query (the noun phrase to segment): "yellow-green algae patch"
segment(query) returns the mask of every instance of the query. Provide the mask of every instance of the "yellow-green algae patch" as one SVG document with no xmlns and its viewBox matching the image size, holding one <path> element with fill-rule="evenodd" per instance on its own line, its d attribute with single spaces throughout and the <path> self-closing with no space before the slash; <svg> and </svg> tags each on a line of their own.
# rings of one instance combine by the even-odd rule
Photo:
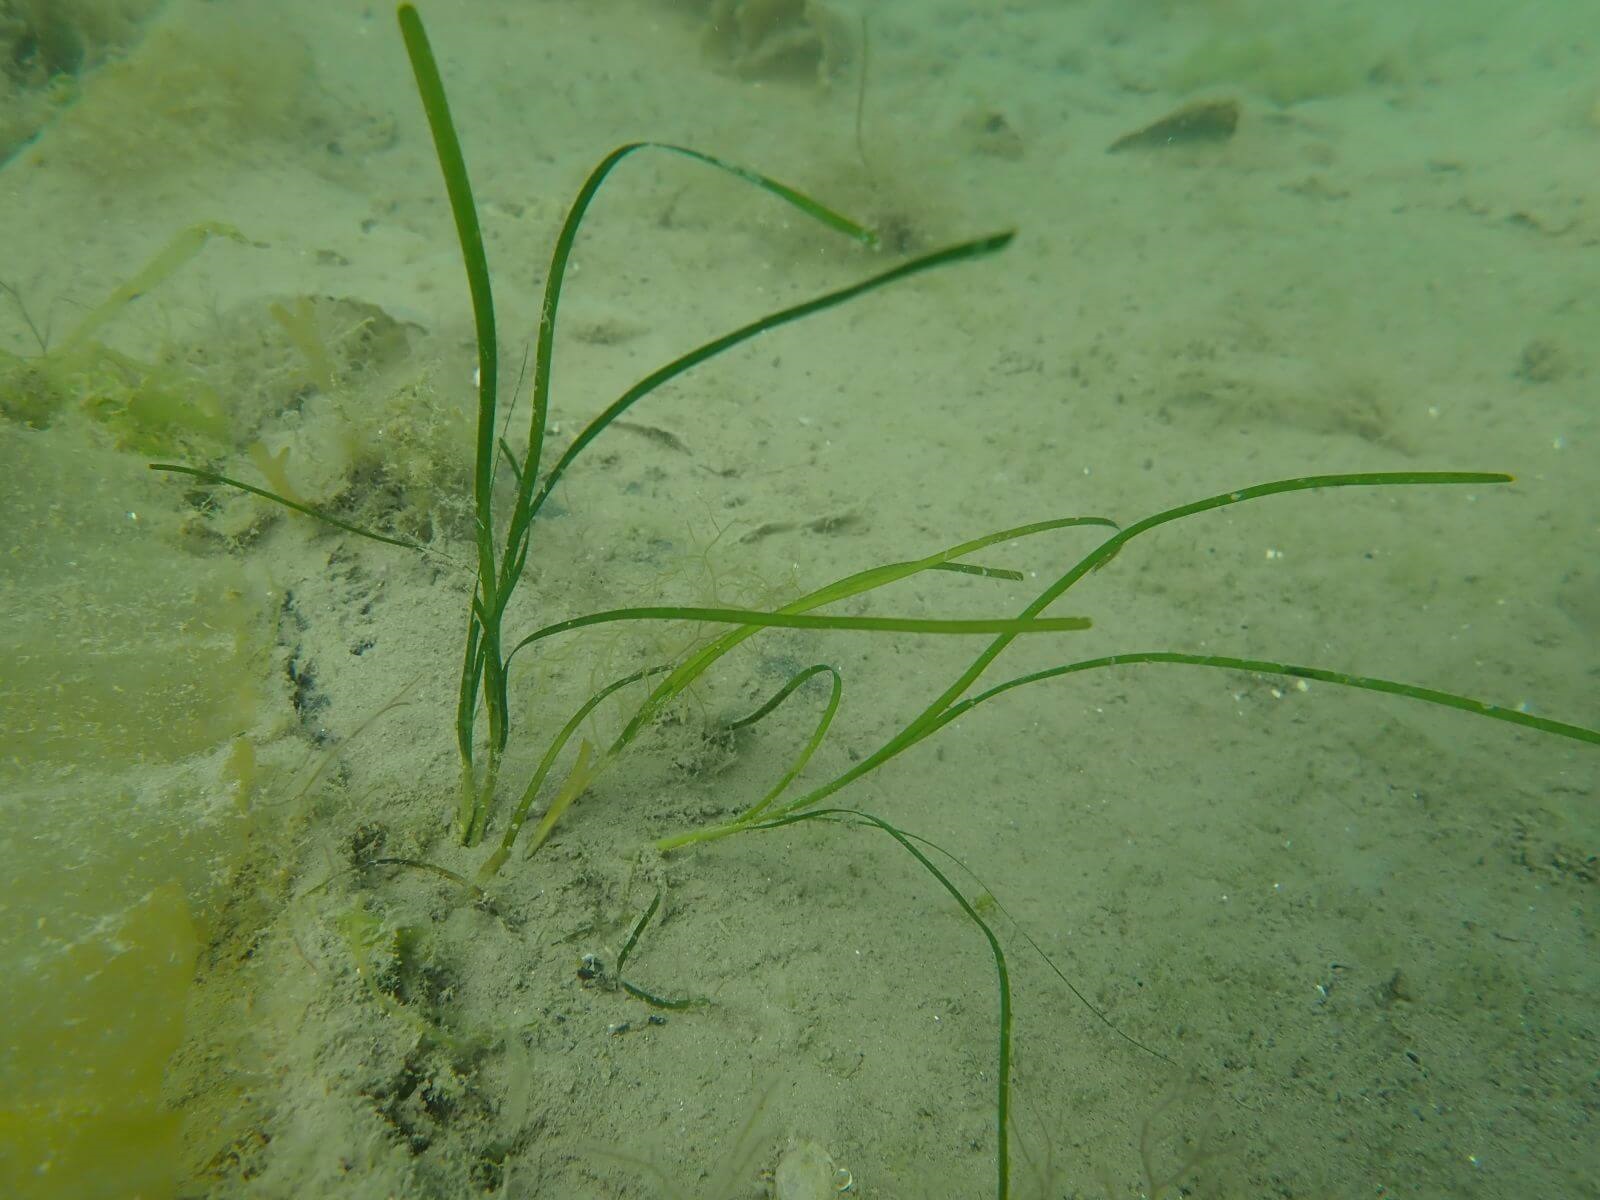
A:
<svg viewBox="0 0 1600 1200">
<path fill-rule="evenodd" d="M 247 823 L 239 793 L 250 781 L 238 748 L 255 728 L 267 666 L 268 591 L 232 560 L 177 553 L 178 517 L 159 508 L 155 485 L 141 464 L 103 446 L 86 421 L 65 421 L 45 432 L 0 421 L 0 510 L 5 512 L 0 580 L 0 950 L 7 1016 L 0 1030 L 0 1195 L 21 1198 L 159 1198 L 173 1195 L 178 1118 L 162 1100 L 162 1074 L 181 1041 L 196 958 L 244 854 Z"/>
</svg>

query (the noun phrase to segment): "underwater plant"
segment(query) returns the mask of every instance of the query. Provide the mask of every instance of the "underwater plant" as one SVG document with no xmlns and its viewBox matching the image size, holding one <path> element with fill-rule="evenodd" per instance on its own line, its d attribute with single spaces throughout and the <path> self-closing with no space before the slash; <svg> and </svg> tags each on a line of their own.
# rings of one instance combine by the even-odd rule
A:
<svg viewBox="0 0 1600 1200">
<path fill-rule="evenodd" d="M 533 354 L 527 448 L 518 456 L 498 433 L 498 333 L 488 266 L 470 182 L 432 50 L 415 8 L 402 4 L 398 14 L 450 199 L 472 297 L 477 343 L 478 405 L 473 477 L 473 521 L 477 563 L 476 591 L 469 607 L 456 719 L 461 781 L 456 826 L 462 845 L 475 845 L 485 833 L 510 732 L 507 678 L 512 656 L 540 641 L 579 628 L 619 621 L 690 621 L 732 624 L 741 628 L 673 669 L 599 761 L 590 766 L 585 755 L 534 845 L 540 844 L 559 813 L 668 703 L 728 650 L 761 628 L 837 629 L 960 635 L 1044 633 L 1087 628 L 1083 618 L 948 620 L 820 615 L 810 610 L 864 593 L 923 570 L 978 570 L 952 560 L 1024 531 L 1003 531 L 919 561 L 857 573 L 772 612 L 675 606 L 636 606 L 587 614 L 540 628 L 508 647 L 502 623 L 529 561 L 534 523 L 567 470 L 595 439 L 639 401 L 695 366 L 761 334 L 923 272 L 998 252 L 1012 240 L 1010 231 L 988 235 L 919 256 L 857 283 L 762 317 L 691 351 L 650 373 L 590 421 L 552 465 L 543 466 L 557 316 L 572 248 L 589 205 L 611 171 L 634 152 L 652 149 L 686 157 L 758 187 L 820 223 L 870 246 L 876 241 L 869 230 L 781 182 L 688 148 L 649 142 L 629 143 L 609 153 L 594 169 L 572 203 L 552 253 Z M 243 490 L 372 540 L 417 549 L 416 543 L 351 524 L 289 497 L 199 467 L 155 462 L 152 467 Z M 556 739 L 517 808 L 501 850 L 484 870 L 486 876 L 499 869 L 549 768 L 585 715 L 614 691 L 639 678 L 631 675 L 597 692 Z M 515 477 L 515 499 L 504 519 L 495 510 L 496 471 L 502 467 Z M 480 699 L 489 729 L 481 747 L 476 736 Z M 1074 518 L 1030 527 L 1029 533 L 1083 522 Z"/>
<path fill-rule="evenodd" d="M 96 336 L 139 298 L 179 270 L 214 237 L 248 245 L 242 234 L 230 226 L 210 221 L 182 229 L 145 266 L 80 318 L 57 343 L 52 345 L 48 320 L 42 330 L 32 319 L 17 287 L 0 281 L 0 288 L 17 308 L 37 344 L 38 354 L 24 357 L 0 351 L 0 414 L 33 429 L 48 428 L 75 397 L 84 413 L 114 436 L 121 446 L 143 453 L 193 452 L 221 445 L 226 424 L 221 397 L 201 380 L 166 363 L 145 362 L 104 345 Z"/>
<path fill-rule="evenodd" d="M 552 251 L 533 349 L 526 446 L 518 452 L 501 435 L 500 348 L 489 265 L 467 168 L 433 50 L 415 7 L 400 5 L 399 21 L 448 195 L 472 300 L 478 361 L 476 434 L 472 461 L 475 586 L 467 609 L 454 726 L 460 773 L 453 809 L 454 832 L 463 846 L 478 846 L 498 825 L 500 837 L 477 873 L 480 887 L 502 870 L 542 797 L 544 810 L 524 849 L 531 855 L 544 845 L 572 805 L 715 663 L 766 628 L 988 638 L 986 646 L 910 720 L 839 774 L 788 794 L 826 740 L 843 699 L 843 677 L 835 666 L 819 663 L 796 670 L 763 704 L 726 728 L 749 729 L 818 679 L 830 686 L 812 731 L 774 786 L 730 820 L 689 829 L 657 842 L 667 852 L 738 834 L 771 831 L 817 820 L 877 829 L 913 858 L 981 932 L 995 964 L 998 998 L 995 1088 L 996 1196 L 1010 1193 L 1011 985 L 1004 948 L 975 893 L 961 883 L 943 850 L 912 832 L 858 808 L 824 806 L 835 794 L 935 735 L 980 705 L 1020 688 L 1078 674 L 1131 665 L 1177 665 L 1274 675 L 1393 695 L 1592 744 L 1600 744 L 1598 731 L 1442 690 L 1303 664 L 1157 648 L 1066 662 L 979 687 L 981 679 L 1018 637 L 1072 632 L 1089 626 L 1084 617 L 1047 615 L 1063 596 L 1092 573 L 1110 567 L 1131 541 L 1160 527 L 1206 513 L 1301 491 L 1433 486 L 1486 486 L 1512 482 L 1503 472 L 1355 472 L 1297 476 L 1238 488 L 1157 512 L 1122 528 L 1103 516 L 1058 516 L 969 538 L 906 560 L 867 566 L 769 610 L 714 606 L 632 605 L 562 617 L 520 636 L 505 629 L 511 604 L 535 551 L 538 523 L 557 484 L 599 436 L 660 387 L 708 360 L 771 330 L 920 274 L 998 254 L 1013 241 L 1010 231 L 986 235 L 911 258 L 864 280 L 758 318 L 651 371 L 597 415 L 547 464 L 551 381 L 560 303 L 572 251 L 590 204 L 616 165 L 643 149 L 671 154 L 741 179 L 809 219 L 864 245 L 874 244 L 870 230 L 775 179 L 686 147 L 647 142 L 624 144 L 605 156 L 588 176 L 568 210 Z M 581 628 L 638 620 L 723 625 L 728 630 L 670 662 L 647 664 L 596 689 L 549 740 L 535 769 L 508 808 L 499 798 L 503 762 L 513 734 L 508 682 L 514 660 L 526 671 L 541 643 Z M 1101 542 L 1048 581 L 1012 615 L 971 620 L 842 615 L 827 609 L 931 570 L 1020 584 L 1021 575 L 971 560 L 997 545 L 1071 527 L 1108 529 Z M 356 525 L 272 491 L 199 466 L 157 462 L 151 467 L 250 492 L 363 537 L 415 550 L 417 543 Z M 579 734 L 593 710 L 632 685 L 649 681 L 649 690 L 610 742 L 597 749 Z M 496 504 L 496 478 L 509 472 L 514 490 L 509 513 Z M 345 932 L 352 947 L 377 944 L 373 931 L 352 921 Z M 631 934 L 624 958 L 655 910 Z"/>
</svg>

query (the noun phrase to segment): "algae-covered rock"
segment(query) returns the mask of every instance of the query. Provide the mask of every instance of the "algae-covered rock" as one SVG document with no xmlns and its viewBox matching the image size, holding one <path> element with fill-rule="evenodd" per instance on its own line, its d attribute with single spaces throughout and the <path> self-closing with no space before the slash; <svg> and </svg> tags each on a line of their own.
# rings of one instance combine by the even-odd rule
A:
<svg viewBox="0 0 1600 1200">
<path fill-rule="evenodd" d="M 161 0 L 6 0 L 0 3 L 0 60 L 7 64 L 0 74 L 0 163 L 25 144 L 47 123 L 69 107 L 78 95 L 77 82 L 84 74 L 136 44 L 143 23 Z"/>
</svg>

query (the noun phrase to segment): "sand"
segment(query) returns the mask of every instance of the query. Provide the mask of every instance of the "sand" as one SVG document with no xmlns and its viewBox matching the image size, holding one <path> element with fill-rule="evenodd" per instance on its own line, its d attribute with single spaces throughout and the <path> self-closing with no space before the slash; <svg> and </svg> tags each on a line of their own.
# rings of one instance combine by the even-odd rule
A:
<svg viewBox="0 0 1600 1200">
<path fill-rule="evenodd" d="M 468 156 L 494 273 L 509 402 L 565 206 L 604 152 L 636 138 L 689 145 L 773 175 L 886 232 L 869 252 L 752 189 L 664 152 L 635 154 L 607 184 L 577 245 L 561 317 L 550 423 L 556 449 L 638 377 L 730 328 L 961 237 L 1015 228 L 1015 244 L 771 333 L 674 381 L 599 439 L 554 494 L 507 629 L 637 603 L 773 606 L 836 577 L 1028 522 L 1078 514 L 1129 522 L 1173 505 L 1277 478 L 1348 471 L 1505 470 L 1515 484 L 1306 492 L 1213 511 L 1140 538 L 1050 610 L 1093 619 L 1092 630 L 1022 639 L 985 680 L 1126 650 L 1232 655 L 1398 679 L 1596 725 L 1600 175 L 1600 23 L 1588 6 L 1346 4 L 1311 18 L 1266 3 L 886 3 L 812 6 L 482 0 L 423 6 Z M 473 403 L 472 321 L 448 209 L 390 6 L 170 3 L 0 170 L 0 270 L 57 356 L 69 329 L 195 223 L 232 226 L 93 333 L 95 343 L 209 389 L 171 424 L 109 415 L 73 392 L 31 426 L 13 403 L 4 436 L 61 464 L 39 513 L 86 503 L 75 469 L 105 475 L 94 504 L 142 514 L 153 570 L 196 609 L 149 634 L 183 646 L 207 620 L 234 639 L 212 659 L 244 706 L 230 731 L 151 756 L 87 739 L 12 763 L 40 805 L 92 778 L 103 801 L 52 833 L 51 863 L 151 819 L 235 821 L 173 871 L 157 853 L 105 911 L 181 877 L 201 935 L 182 1045 L 167 1065 L 161 1103 L 182 1122 L 172 1173 L 180 1197 L 767 1196 L 785 1147 L 812 1147 L 856 1196 L 966 1198 L 995 1194 L 996 973 L 982 933 L 904 850 L 872 826 L 805 823 L 661 855 L 656 839 L 726 820 L 767 792 L 809 737 L 827 694 L 816 682 L 747 734 L 722 732 L 811 662 L 839 669 L 844 702 L 803 782 L 815 786 L 869 754 L 958 676 L 982 638 L 769 630 L 726 659 L 577 802 L 535 859 L 516 852 L 477 904 L 425 863 L 470 877 L 490 850 L 456 844 L 454 709 L 473 557 L 466 509 Z M 833 798 L 938 843 L 1003 940 L 1014 1008 L 1013 1196 L 1594 1196 L 1595 748 L 1452 710 L 1265 673 L 1144 664 L 1055 679 L 990 702 Z M 663 624 L 573 633 L 518 657 L 494 842 L 550 735 L 602 683 L 703 641 L 711 630 Z M 1011 616 L 1104 534 L 1090 527 L 1019 539 L 973 557 L 1023 581 L 922 574 L 843 611 L 925 617 Z M 425 555 L 369 542 L 243 496 L 216 498 L 141 468 L 159 458 L 204 464 L 429 544 Z M 1106 150 L 1195 100 L 1237 105 L 1232 135 Z M 657 894 L 662 903 L 625 965 L 629 984 L 694 1006 L 659 1010 L 617 985 L 616 954 Z M 42 353 L 16 305 L 5 307 L 0 344 L 14 359 Z M 227 621 L 185 579 L 234 571 Z M 49 633 L 69 649 L 95 612 L 67 605 Z M 598 744 L 625 720 L 612 704 L 584 728 Z M 51 535 L 39 515 L 6 531 L 14 546 Z M 526 442 L 525 391 L 506 437 Z M 186 702 L 145 709 L 152 729 Z"/>
</svg>

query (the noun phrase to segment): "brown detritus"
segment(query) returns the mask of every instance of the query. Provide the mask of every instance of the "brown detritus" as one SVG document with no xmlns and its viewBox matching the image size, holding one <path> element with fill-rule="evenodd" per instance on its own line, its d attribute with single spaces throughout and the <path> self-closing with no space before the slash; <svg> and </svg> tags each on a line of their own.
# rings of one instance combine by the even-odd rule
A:
<svg viewBox="0 0 1600 1200">
<path fill-rule="evenodd" d="M 704 42 L 708 53 L 745 78 L 812 78 L 825 86 L 842 73 L 856 56 L 855 33 L 850 22 L 821 0 L 712 0 Z"/>
<path fill-rule="evenodd" d="M 641 423 L 615 420 L 611 427 L 633 433 L 667 449 L 683 454 L 692 456 L 693 452 L 686 442 L 678 435 L 664 428 Z"/>
<path fill-rule="evenodd" d="M 999 109 L 983 109 L 971 113 L 962 123 L 962 129 L 971 151 L 983 156 L 1014 161 L 1022 158 L 1025 151 L 1024 139 L 1011 119 Z"/>
<path fill-rule="evenodd" d="M 866 520 L 858 513 L 851 510 L 827 515 L 808 521 L 804 527 L 809 532 L 826 535 L 856 532 L 864 528 Z"/>
<path fill-rule="evenodd" d="M 1520 354 L 1515 376 L 1531 383 L 1545 383 L 1559 381 L 1569 373 L 1570 363 L 1568 356 L 1556 342 L 1546 338 L 1534 338 L 1524 345 Z"/>
<path fill-rule="evenodd" d="M 775 535 L 800 530 L 821 535 L 833 535 L 859 532 L 866 527 L 866 520 L 860 513 L 850 510 L 829 514 L 803 522 L 789 521 L 769 521 L 749 531 L 738 539 L 740 544 L 751 544 Z"/>
<path fill-rule="evenodd" d="M 1231 139 L 1237 128 L 1241 108 L 1235 99 L 1193 101 L 1153 123 L 1119 138 L 1108 147 L 1107 153 L 1116 153 L 1130 149 L 1155 149 L 1183 145 L 1221 143 Z"/>
</svg>

